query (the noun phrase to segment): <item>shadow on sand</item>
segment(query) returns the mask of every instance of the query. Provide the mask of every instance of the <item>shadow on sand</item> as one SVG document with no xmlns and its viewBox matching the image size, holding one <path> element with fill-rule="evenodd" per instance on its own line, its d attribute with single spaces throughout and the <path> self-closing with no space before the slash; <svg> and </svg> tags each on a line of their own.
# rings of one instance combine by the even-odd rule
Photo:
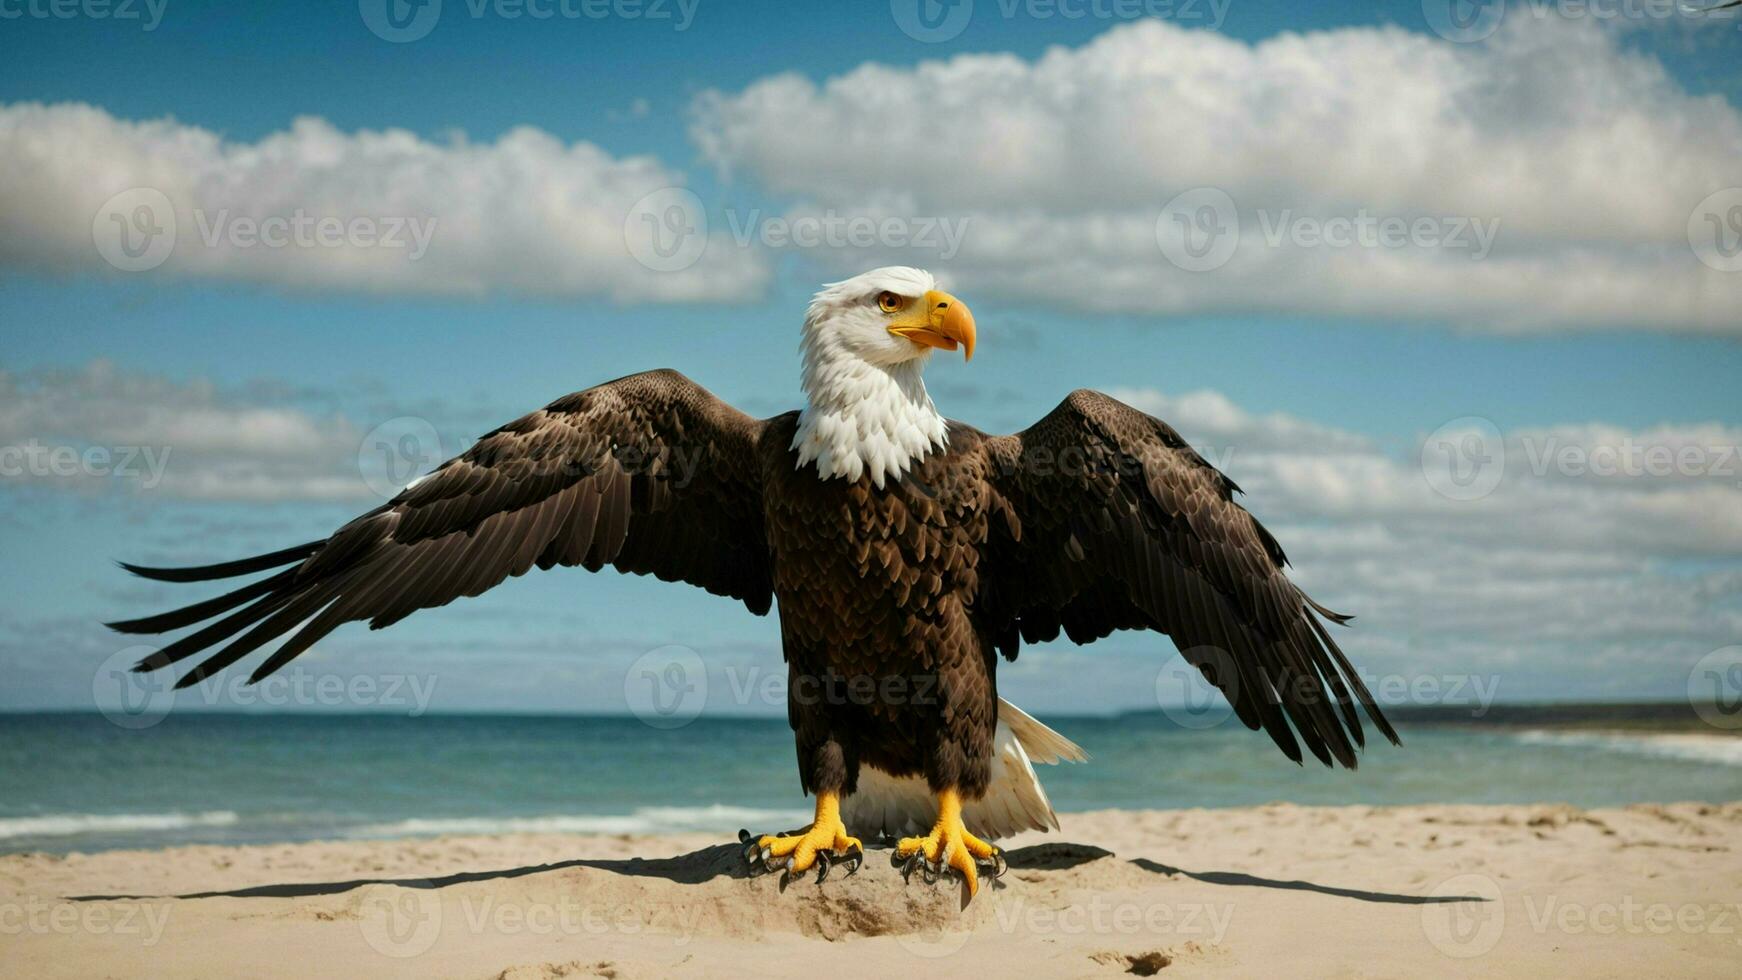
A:
<svg viewBox="0 0 1742 980">
<path fill-rule="evenodd" d="M 742 845 L 734 843 L 713 846 L 675 857 L 658 859 L 581 859 L 489 871 L 467 872 L 429 878 L 361 878 L 336 881 L 285 883 L 172 895 L 91 895 L 67 896 L 71 901 L 108 901 L 154 899 L 249 898 L 303 898 L 337 894 L 372 885 L 388 885 L 424 889 L 515 878 L 574 868 L 590 868 L 630 877 L 660 878 L 679 884 L 698 884 L 717 878 L 746 878 L 750 876 L 741 856 Z M 1143 858 L 1136 858 L 1129 863 L 1147 871 L 1170 876 L 1180 875 L 1207 884 L 1304 891 L 1367 902 L 1422 905 L 1486 900 L 1478 896 L 1426 896 L 1398 894 L 1337 887 L 1296 880 L 1284 881 L 1235 872 L 1192 872 Z M 1092 845 L 1072 843 L 1046 843 L 1010 850 L 1006 856 L 1011 869 L 1057 871 L 1115 857 L 1112 852 Z M 866 848 L 873 852 L 887 847 L 874 842 Z"/>
<path fill-rule="evenodd" d="M 716 845 L 676 857 L 659 859 L 579 859 L 500 870 L 458 873 L 430 878 L 363 878 L 339 881 L 275 884 L 165 896 L 121 895 L 67 896 L 73 901 L 100 901 L 153 898 L 193 899 L 226 897 L 239 898 L 300 898 L 336 894 L 371 885 L 396 885 L 409 888 L 442 888 L 454 885 L 515 878 L 574 868 L 591 868 L 631 877 L 661 878 L 680 884 L 699 884 L 717 877 L 745 878 L 750 876 L 741 856 L 742 846 L 736 843 Z"/>
<path fill-rule="evenodd" d="M 1432 896 L 1410 895 L 1329 886 L 1301 880 L 1278 880 L 1236 872 L 1205 871 L 1201 872 L 1188 871 L 1143 858 L 1136 858 L 1131 863 L 1136 866 L 1156 873 L 1172 876 L 1177 875 L 1208 884 L 1231 886 L 1257 887 L 1308 892 L 1375 903 L 1418 905 L 1489 901 L 1481 896 Z"/>
</svg>

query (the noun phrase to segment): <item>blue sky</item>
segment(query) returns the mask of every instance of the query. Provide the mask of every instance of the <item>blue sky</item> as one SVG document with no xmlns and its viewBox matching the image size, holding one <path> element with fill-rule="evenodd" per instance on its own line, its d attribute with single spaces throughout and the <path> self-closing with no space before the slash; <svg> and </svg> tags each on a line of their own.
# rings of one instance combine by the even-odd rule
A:
<svg viewBox="0 0 1742 980">
<path fill-rule="evenodd" d="M 1003 13 L 984 0 L 957 37 L 925 44 L 904 34 L 886 6 L 699 3 L 688 29 L 643 17 L 512 19 L 450 0 L 426 38 L 392 44 L 369 32 L 356 4 L 223 5 L 171 1 L 156 27 L 87 17 L 11 19 L 0 89 L 0 159 L 20 161 L 0 250 L 0 444 L 167 447 L 169 479 L 149 489 L 124 476 L 20 474 L 0 481 L 2 708 L 89 707 L 97 667 L 126 644 L 94 624 L 198 597 L 127 580 L 110 560 L 210 561 L 315 538 L 372 502 L 356 461 L 365 433 L 394 418 L 426 419 L 450 454 L 490 427 L 569 391 L 648 367 L 674 366 L 755 415 L 797 407 L 797 318 L 816 283 L 891 261 L 931 266 L 977 310 L 984 340 L 973 365 L 937 361 L 927 376 L 942 411 L 994 432 L 1021 428 L 1076 386 L 1110 390 L 1172 421 L 1249 490 L 1248 506 L 1275 528 L 1314 594 L 1364 616 L 1345 646 L 1374 675 L 1495 678 L 1500 698 L 1685 696 L 1695 664 L 1742 636 L 1742 479 L 1725 455 L 1738 442 L 1742 274 L 1705 265 L 1679 236 L 1707 196 L 1742 184 L 1742 41 L 1736 21 L 1575 20 L 1517 3 L 1492 36 L 1463 43 L 1434 34 L 1420 4 L 1186 6 L 1173 23 Z M 436 707 L 623 711 L 623 673 L 646 650 L 679 643 L 719 671 L 779 670 L 777 626 L 725 601 L 666 584 L 569 570 L 530 578 L 376 635 L 347 629 L 306 657 L 313 672 L 439 673 Z M 416 212 L 439 219 L 425 272 L 371 265 L 373 257 L 182 251 L 161 269 L 117 273 L 92 248 L 91 204 L 122 188 L 161 184 L 175 200 L 267 216 L 294 206 L 346 216 Z M 1239 199 L 1243 248 L 1281 213 L 1317 220 L 1358 212 L 1497 221 L 1496 251 L 1479 261 L 1427 247 L 1340 252 L 1284 247 L 1195 276 L 1166 264 L 1151 231 L 1175 194 L 1208 184 Z M 1034 650 L 1004 675 L 1006 692 L 1037 711 L 1100 711 L 1149 705 L 1168 642 L 1127 633 L 1091 648 Z M 910 254 L 896 245 L 808 250 L 732 243 L 731 221 L 826 212 L 967 221 L 961 255 Z M 662 278 L 627 265 L 616 201 L 663 184 L 690 188 L 705 205 L 714 238 L 696 269 Z M 1492 424 L 1508 464 L 1497 490 L 1471 502 L 1435 497 L 1420 460 L 1427 434 L 1470 417 Z M 1560 464 L 1532 472 L 1543 450 L 1623 443 L 1696 448 L 1691 471 L 1598 479 Z M 513 209 L 558 187 L 579 188 L 480 233 L 464 201 L 484 186 Z M 360 134 L 395 130 L 416 147 L 422 169 L 390 170 Z M 1290 128 L 1326 103 L 1337 126 Z M 281 174 L 257 162 L 281 151 L 295 166 Z M 1464 85 L 1465 97 L 1434 106 L 1430 93 Z M 187 150 L 203 130 L 229 150 Z M 1278 97 L 1302 99 L 1295 113 L 1269 117 Z M 729 699 L 709 710 L 779 713 Z M 1578 71 L 1530 77 L 1560 56 Z M 555 149 L 513 143 L 528 127 Z M 344 161 L 309 179 L 333 146 Z"/>
</svg>

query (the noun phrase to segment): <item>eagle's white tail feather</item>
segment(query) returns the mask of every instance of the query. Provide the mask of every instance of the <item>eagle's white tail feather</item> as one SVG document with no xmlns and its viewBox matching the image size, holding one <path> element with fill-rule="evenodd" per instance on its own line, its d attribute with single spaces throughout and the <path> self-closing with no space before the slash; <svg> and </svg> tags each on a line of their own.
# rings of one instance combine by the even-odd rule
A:
<svg viewBox="0 0 1742 980">
<path fill-rule="evenodd" d="M 1057 818 L 1031 763 L 1054 764 L 1061 760 L 1084 761 L 1088 758 L 1080 747 L 1001 698 L 994 740 L 991 777 L 985 798 L 965 804 L 962 820 L 972 832 L 985 837 L 1003 838 L 1028 829 L 1043 830 L 1058 829 Z M 860 771 L 857 790 L 842 802 L 842 818 L 852 835 L 871 838 L 885 832 L 899 836 L 928 832 L 937 817 L 937 805 L 924 779 L 916 776 L 895 777 L 866 765 Z"/>
<path fill-rule="evenodd" d="M 1031 761 L 1038 764 L 1053 765 L 1061 761 L 1086 762 L 1088 757 L 1081 747 L 1008 702 L 1000 698 L 998 719 L 1000 726 L 1008 725 Z"/>
</svg>

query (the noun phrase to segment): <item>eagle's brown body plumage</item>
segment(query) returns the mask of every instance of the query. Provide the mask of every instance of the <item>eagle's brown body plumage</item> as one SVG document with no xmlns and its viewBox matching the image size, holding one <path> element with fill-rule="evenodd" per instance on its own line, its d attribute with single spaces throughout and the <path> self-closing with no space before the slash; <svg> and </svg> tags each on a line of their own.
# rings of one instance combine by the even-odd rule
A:
<svg viewBox="0 0 1742 980">
<path fill-rule="evenodd" d="M 796 735 L 800 771 L 806 790 L 854 789 L 861 762 L 895 775 L 922 774 L 935 789 L 954 785 L 973 798 L 986 789 L 992 735 L 997 715 L 993 644 L 976 610 L 980 587 L 979 567 L 995 499 L 979 472 L 981 434 L 962 426 L 952 427 L 950 451 L 917 463 L 904 479 L 878 489 L 869 478 L 824 480 L 793 466 L 790 447 L 797 413 L 770 420 L 762 446 L 767 531 L 789 675 L 789 716 Z"/>
</svg>

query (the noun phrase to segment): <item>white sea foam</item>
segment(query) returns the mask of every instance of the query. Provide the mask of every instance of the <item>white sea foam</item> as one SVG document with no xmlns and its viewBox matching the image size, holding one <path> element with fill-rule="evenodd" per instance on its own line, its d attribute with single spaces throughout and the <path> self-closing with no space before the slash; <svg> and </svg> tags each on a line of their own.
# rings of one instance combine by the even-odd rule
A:
<svg viewBox="0 0 1742 980">
<path fill-rule="evenodd" d="M 76 814 L 56 814 L 28 817 L 0 818 L 0 839 L 43 836 L 67 836 L 85 834 L 165 831 L 188 828 L 228 826 L 237 823 L 237 814 L 231 811 L 208 811 L 199 813 Z"/>
<path fill-rule="evenodd" d="M 721 832 L 743 826 L 761 832 L 790 829 L 808 824 L 811 814 L 803 811 L 737 807 L 717 804 L 698 807 L 643 807 L 626 814 L 585 815 L 581 814 L 517 817 L 419 818 L 367 825 L 347 832 L 354 837 L 389 837 L 439 835 L 490 835 L 508 833 L 569 833 L 634 834 L 696 831 Z"/>
<path fill-rule="evenodd" d="M 1515 737 L 1527 744 L 1589 749 L 1638 756 L 1688 761 L 1727 766 L 1742 766 L 1742 737 L 1723 735 L 1687 734 L 1646 734 L 1615 732 L 1572 732 L 1528 729 Z"/>
</svg>

